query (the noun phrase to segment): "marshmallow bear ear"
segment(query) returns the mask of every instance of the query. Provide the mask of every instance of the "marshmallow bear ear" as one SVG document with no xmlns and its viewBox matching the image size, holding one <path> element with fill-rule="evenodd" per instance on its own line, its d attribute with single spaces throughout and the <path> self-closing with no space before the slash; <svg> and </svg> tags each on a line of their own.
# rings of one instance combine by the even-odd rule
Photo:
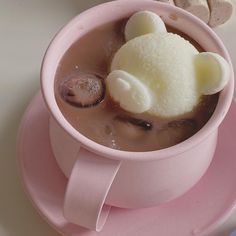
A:
<svg viewBox="0 0 236 236">
<path fill-rule="evenodd" d="M 137 113 L 142 113 L 150 109 L 151 105 L 151 99 L 150 92 L 147 87 L 134 76 L 124 71 L 120 70 L 116 70 L 111 72 L 108 76 L 106 80 L 106 84 L 110 94 L 114 101 L 118 102 L 123 109 L 130 112 Z"/>
<path fill-rule="evenodd" d="M 126 25 L 125 30 L 125 37 L 126 41 L 128 41 L 134 38 L 145 34 L 152 33 L 160 33 L 167 32 L 165 25 L 161 18 L 156 14 L 152 12 L 148 11 L 140 11 L 131 16 Z"/>
<path fill-rule="evenodd" d="M 196 54 L 195 62 L 195 66 L 197 78 L 201 94 L 206 95 L 211 95 L 216 93 L 222 90 L 225 86 L 229 80 L 230 74 L 230 66 L 228 62 L 222 57 L 219 55 L 215 53 L 208 52 L 204 52 L 197 55 Z"/>
</svg>

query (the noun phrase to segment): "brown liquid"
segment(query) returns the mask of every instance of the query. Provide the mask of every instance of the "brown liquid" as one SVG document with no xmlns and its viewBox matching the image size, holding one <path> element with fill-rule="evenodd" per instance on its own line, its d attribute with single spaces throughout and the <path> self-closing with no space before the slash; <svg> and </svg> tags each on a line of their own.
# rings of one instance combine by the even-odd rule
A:
<svg viewBox="0 0 236 236">
<path fill-rule="evenodd" d="M 81 108 L 76 107 L 69 104 L 61 97 L 60 86 L 64 80 L 70 78 L 79 71 L 87 72 L 97 74 L 105 79 L 109 73 L 110 64 L 115 52 L 124 44 L 124 28 L 127 18 L 116 22 L 109 23 L 93 30 L 73 44 L 63 57 L 57 70 L 55 82 L 55 94 L 56 100 L 61 111 L 65 117 L 75 129 L 90 139 L 98 143 L 111 148 L 129 151 L 151 151 L 161 149 L 172 146 L 185 140 L 193 135 L 204 126 L 214 112 L 218 99 L 218 94 L 215 95 L 202 97 L 201 103 L 192 112 L 173 119 L 163 119 L 147 114 L 132 114 L 123 110 L 109 98 L 107 94 L 102 102 L 93 107 Z M 182 33 L 181 35 L 190 41 L 201 51 L 203 51 L 198 44 Z M 174 29 L 168 28 L 168 31 L 176 32 Z M 135 119 L 142 119 L 140 121 Z"/>
</svg>

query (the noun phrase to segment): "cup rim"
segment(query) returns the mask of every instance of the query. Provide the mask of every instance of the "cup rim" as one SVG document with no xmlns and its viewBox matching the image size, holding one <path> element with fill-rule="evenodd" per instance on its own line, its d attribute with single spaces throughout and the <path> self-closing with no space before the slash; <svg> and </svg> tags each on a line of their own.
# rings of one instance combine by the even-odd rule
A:
<svg viewBox="0 0 236 236">
<path fill-rule="evenodd" d="M 95 142 L 80 133 L 65 119 L 58 106 L 55 99 L 54 92 L 48 84 L 47 76 L 50 64 L 53 59 L 55 45 L 60 44 L 60 42 L 68 28 L 74 27 L 79 20 L 88 14 L 92 14 L 105 6 L 114 7 L 114 4 L 119 6 L 119 4 L 126 2 L 127 5 L 130 1 L 126 0 L 119 0 L 101 4 L 87 10 L 76 16 L 57 33 L 51 42 L 44 56 L 41 68 L 41 74 L 40 78 L 42 94 L 49 111 L 55 120 L 67 133 L 81 144 L 85 148 L 101 156 L 116 160 L 125 161 L 152 161 L 165 158 L 173 157 L 186 151 L 192 148 L 201 142 L 217 129 L 227 113 L 233 98 L 234 86 L 234 74 L 231 60 L 228 51 L 220 39 L 212 29 L 199 19 L 186 11 L 177 7 L 167 4 L 150 0 L 145 1 L 146 6 L 153 6 L 160 7 L 166 11 L 171 11 L 190 21 L 203 30 L 213 39 L 218 46 L 218 49 L 223 57 L 228 61 L 231 67 L 231 78 L 227 85 L 220 94 L 217 106 L 211 118 L 198 132 L 186 140 L 178 144 L 164 149 L 152 151 L 141 152 L 125 151 L 113 149 L 102 145 Z M 144 4 L 144 1 L 140 0 L 133 0 L 132 4 L 137 4 L 141 3 Z M 54 88 L 54 78 L 52 87 Z"/>
</svg>

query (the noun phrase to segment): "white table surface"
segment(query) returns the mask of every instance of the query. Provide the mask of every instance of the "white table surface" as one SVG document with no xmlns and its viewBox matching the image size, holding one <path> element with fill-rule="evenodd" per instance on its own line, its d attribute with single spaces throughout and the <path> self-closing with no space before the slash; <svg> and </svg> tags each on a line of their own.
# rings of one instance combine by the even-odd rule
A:
<svg viewBox="0 0 236 236">
<path fill-rule="evenodd" d="M 38 89 L 39 91 L 39 73 L 41 61 L 45 50 L 51 39 L 58 30 L 75 15 L 84 10 L 106 0 L 0 0 L 0 236 L 59 236 L 59 234 L 46 223 L 36 212 L 27 198 L 23 191 L 18 174 L 16 163 L 16 136 L 20 121 L 27 105 Z M 236 4 L 234 1 L 235 7 L 234 15 L 228 23 L 220 27 L 216 30 L 227 46 L 231 54 L 235 69 L 236 71 L 236 46 L 234 47 L 236 43 Z M 233 215 L 228 219 L 226 223 L 209 236 L 228 236 L 231 231 L 236 228 L 236 210 Z"/>
</svg>

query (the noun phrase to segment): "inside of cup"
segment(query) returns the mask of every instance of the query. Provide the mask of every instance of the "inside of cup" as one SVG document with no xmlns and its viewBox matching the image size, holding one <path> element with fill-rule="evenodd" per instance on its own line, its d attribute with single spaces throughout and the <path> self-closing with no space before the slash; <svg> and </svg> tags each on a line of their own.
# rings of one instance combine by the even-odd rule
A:
<svg viewBox="0 0 236 236">
<path fill-rule="evenodd" d="M 176 7 L 158 3 L 160 4 L 157 5 L 151 1 L 146 1 L 145 3 L 142 1 L 134 1 L 130 2 L 126 1 L 119 1 L 116 3 L 106 3 L 90 9 L 81 14 L 73 19 L 57 36 L 58 44 L 53 45 L 58 49 L 57 54 L 57 60 L 54 61 L 56 66 L 64 54 L 72 44 L 84 35 L 90 31 L 108 22 L 130 17 L 133 14 L 138 11 L 144 10 L 148 10 L 156 13 L 163 19 L 166 24 L 171 26 L 184 33 L 193 39 L 198 43 L 207 51 L 215 52 L 220 54 L 224 54 L 219 48 L 218 44 L 206 30 L 205 28 L 201 28 L 199 24 L 196 24 L 197 18 L 193 16 L 186 12 L 185 14 Z"/>
<path fill-rule="evenodd" d="M 74 129 L 64 117 L 57 106 L 55 97 L 51 97 L 50 102 L 47 98 L 47 94 L 54 94 L 54 78 L 60 61 L 65 53 L 73 43 L 90 31 L 106 23 L 129 17 L 136 12 L 143 10 L 148 10 L 154 12 L 160 16 L 166 24 L 182 32 L 187 35 L 199 44 L 204 50 L 218 53 L 225 57 L 229 56 L 225 52 L 221 41 L 215 37 L 214 32 L 202 22 L 195 17 L 186 12 L 176 7 L 152 1 L 144 1 L 137 0 L 133 1 L 115 1 L 103 4 L 90 9 L 77 16 L 58 33 L 48 50 L 47 54 L 47 68 L 43 68 L 48 80 L 47 82 L 47 86 L 44 86 L 44 90 L 49 107 L 55 107 L 51 109 L 54 116 L 59 122 L 70 133 L 76 138 L 79 136 L 80 141 L 84 141 L 88 145 L 92 146 L 97 151 L 101 145 L 97 144 L 90 140 L 89 140 Z M 227 91 L 223 91 L 222 93 L 227 93 Z M 104 147 L 100 149 L 104 151 Z"/>
</svg>

